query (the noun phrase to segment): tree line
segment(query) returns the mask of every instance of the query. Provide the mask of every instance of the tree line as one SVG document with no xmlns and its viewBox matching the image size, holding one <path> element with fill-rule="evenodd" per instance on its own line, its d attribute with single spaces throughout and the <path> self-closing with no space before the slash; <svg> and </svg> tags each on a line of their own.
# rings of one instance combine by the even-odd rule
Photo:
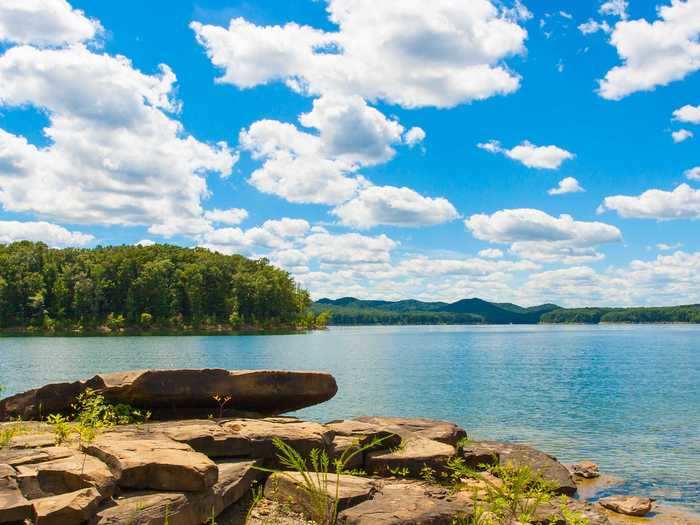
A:
<svg viewBox="0 0 700 525">
<path fill-rule="evenodd" d="M 318 319 L 309 308 L 311 303 L 309 293 L 297 285 L 288 273 L 271 265 L 267 259 L 251 260 L 239 255 L 225 255 L 200 248 L 184 248 L 171 245 L 97 247 L 93 249 L 53 249 L 42 243 L 24 241 L 0 246 L 0 329 L 31 328 L 51 331 L 68 329 L 78 331 L 99 327 L 110 332 L 136 327 L 142 328 L 167 327 L 171 328 L 219 326 L 234 328 L 287 328 L 325 323 L 325 315 Z"/>
<path fill-rule="evenodd" d="M 589 308 L 561 309 L 546 313 L 542 316 L 540 322 L 545 323 L 586 324 L 612 323 L 700 323 L 700 305 L 685 305 L 683 306 L 659 307 L 604 308 Z"/>
</svg>

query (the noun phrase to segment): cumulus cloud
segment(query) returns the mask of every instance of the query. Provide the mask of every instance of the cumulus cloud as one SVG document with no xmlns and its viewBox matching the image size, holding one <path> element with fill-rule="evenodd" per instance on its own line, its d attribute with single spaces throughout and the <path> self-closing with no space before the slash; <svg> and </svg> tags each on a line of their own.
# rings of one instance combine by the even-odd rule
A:
<svg viewBox="0 0 700 525">
<path fill-rule="evenodd" d="M 656 248 L 661 251 L 673 251 L 679 249 L 683 247 L 683 243 L 666 244 L 668 243 L 658 243 L 657 245 L 656 243 Z"/>
<path fill-rule="evenodd" d="M 214 229 L 203 234 L 199 238 L 199 245 L 206 248 L 226 254 L 239 253 L 247 255 L 266 255 L 268 250 L 281 250 L 293 248 L 295 239 L 303 237 L 310 229 L 310 225 L 306 220 L 300 219 L 283 218 L 278 220 L 267 220 L 261 225 L 244 230 L 237 227 L 229 227 Z"/>
<path fill-rule="evenodd" d="M 696 166 L 685 171 L 684 173 L 685 177 L 689 180 L 696 181 L 700 181 L 700 166 Z"/>
<path fill-rule="evenodd" d="M 82 11 L 73 9 L 66 0 L 3 0 L 0 4 L 0 42 L 6 42 L 18 44 L 29 44 L 39 46 L 58 46 L 91 40 L 103 29 L 97 20 L 87 18 Z"/>
<path fill-rule="evenodd" d="M 521 79 L 502 62 L 508 57 L 523 53 L 527 33 L 517 22 L 527 10 L 502 11 L 489 0 L 471 0 L 467 2 L 435 0 L 427 10 L 422 0 L 383 1 L 361 0 L 329 0 L 327 7 L 330 21 L 338 26 L 338 31 L 330 32 L 291 22 L 283 26 L 258 26 L 242 18 L 232 19 L 228 28 L 194 22 L 190 25 L 213 64 L 224 71 L 218 81 L 246 88 L 281 80 L 298 93 L 313 95 L 335 94 L 360 96 L 370 100 L 382 100 L 405 107 L 437 106 L 448 107 L 517 90 Z"/>
<path fill-rule="evenodd" d="M 364 229 L 372 227 L 380 224 L 398 226 L 424 226 L 440 224 L 456 219 L 459 215 L 453 205 L 446 198 L 434 198 L 422 196 L 410 188 L 387 186 L 368 186 L 360 191 L 353 199 L 335 208 L 332 213 L 340 218 L 343 225 Z"/>
<path fill-rule="evenodd" d="M 423 142 L 426 137 L 426 133 L 422 128 L 418 127 L 413 127 L 404 134 L 404 141 L 409 147 L 413 147 Z"/>
<path fill-rule="evenodd" d="M 488 142 L 477 144 L 477 147 L 494 154 L 502 154 L 521 163 L 527 167 L 541 169 L 558 169 L 564 161 L 569 160 L 574 158 L 574 154 L 557 146 L 552 145 L 544 146 L 538 146 L 526 141 L 510 149 L 503 148 L 499 141 L 492 140 Z"/>
<path fill-rule="evenodd" d="M 147 247 L 152 246 L 156 244 L 154 240 L 148 239 L 142 239 L 136 243 L 136 246 Z"/>
<path fill-rule="evenodd" d="M 588 21 L 577 26 L 579 30 L 582 34 L 587 35 L 596 33 L 600 31 L 607 33 L 613 32 L 611 26 L 605 21 L 597 21 L 593 19 L 589 19 Z"/>
<path fill-rule="evenodd" d="M 677 144 L 681 143 L 694 136 L 693 132 L 686 129 L 679 129 L 681 130 L 673 131 L 671 134 L 673 142 Z"/>
<path fill-rule="evenodd" d="M 43 242 L 53 247 L 83 246 L 93 241 L 94 237 L 92 235 L 68 230 L 55 224 L 44 222 L 0 221 L 0 243 L 8 243 L 25 240 L 36 242 Z"/>
<path fill-rule="evenodd" d="M 567 177 L 559 181 L 557 188 L 551 188 L 548 192 L 549 195 L 560 195 L 564 194 L 581 192 L 585 192 L 585 190 L 580 184 L 576 178 L 572 177 Z"/>
<path fill-rule="evenodd" d="M 599 12 L 604 15 L 620 17 L 619 18 L 623 19 L 627 19 L 628 17 L 627 13 L 628 3 L 626 0 L 609 0 L 600 5 Z"/>
<path fill-rule="evenodd" d="M 615 227 L 604 223 L 577 221 L 565 214 L 555 217 L 537 209 L 511 209 L 499 211 L 491 215 L 483 214 L 473 215 L 465 220 L 465 225 L 477 239 L 493 243 L 510 244 L 510 252 L 523 258 L 550 263 L 559 262 L 566 264 L 575 264 L 582 261 L 599 260 L 604 256 L 595 250 L 598 245 L 622 241 L 621 232 Z"/>
<path fill-rule="evenodd" d="M 605 77 L 599 84 L 599 94 L 605 99 L 618 100 L 635 92 L 652 90 L 658 86 L 664 86 L 674 81 L 680 80 L 700 68 L 700 44 L 698 40 L 700 33 L 700 0 L 671 0 L 671 3 L 658 8 L 657 19 L 651 22 L 644 19 L 630 20 L 623 20 L 617 23 L 610 39 L 611 44 L 615 47 L 622 63 L 608 71 Z M 619 4 L 619 2 L 608 2 L 608 4 Z"/>
<path fill-rule="evenodd" d="M 679 219 L 695 219 L 700 218 L 700 190 L 695 190 L 685 183 L 678 186 L 672 191 L 667 191 L 656 189 L 650 189 L 637 196 L 630 196 L 620 195 L 606 197 L 600 208 L 601 212 L 608 210 L 616 211 L 621 217 L 664 220 Z"/>
<path fill-rule="evenodd" d="M 239 208 L 233 208 L 224 210 L 218 209 L 209 210 L 204 213 L 204 218 L 214 223 L 233 225 L 237 225 L 244 221 L 248 216 L 247 210 Z"/>
<path fill-rule="evenodd" d="M 132 225 L 148 225 L 151 233 L 169 236 L 178 233 L 193 235 L 208 229 L 210 224 L 204 218 L 201 202 L 208 194 L 205 176 L 211 172 L 229 175 L 236 158 L 225 144 L 211 145 L 200 142 L 185 132 L 181 123 L 172 117 L 180 105 L 172 97 L 176 76 L 163 64 L 159 74 L 147 75 L 135 69 L 125 57 L 93 53 L 81 44 L 61 49 L 39 49 L 27 46 L 12 47 L 0 56 L 0 107 L 21 107 L 30 105 L 47 113 L 50 123 L 44 132 L 51 143 L 45 147 L 35 146 L 22 137 L 0 129 L 0 203 L 8 211 L 37 213 L 63 222 Z"/>
<path fill-rule="evenodd" d="M 484 249 L 479 251 L 478 254 L 480 257 L 497 259 L 503 257 L 504 255 L 501 249 L 490 248 L 488 249 Z"/>
<path fill-rule="evenodd" d="M 299 120 L 304 127 L 317 129 L 317 133 L 302 131 L 294 125 L 274 120 L 262 120 L 254 123 L 240 134 L 241 147 L 250 152 L 255 159 L 263 161 L 263 165 L 251 175 L 249 182 L 261 191 L 274 194 L 293 202 L 302 203 L 337 204 L 349 200 L 366 181 L 354 173 L 361 168 L 387 162 L 396 154 L 393 146 L 406 142 L 403 126 L 396 121 L 385 117 L 381 112 L 367 105 L 362 98 L 355 96 L 350 97 L 328 96 L 314 100 L 312 111 L 301 115 Z"/>
<path fill-rule="evenodd" d="M 678 109 L 673 112 L 673 118 L 678 121 L 695 124 L 700 124 L 700 106 L 685 105 Z"/>
</svg>

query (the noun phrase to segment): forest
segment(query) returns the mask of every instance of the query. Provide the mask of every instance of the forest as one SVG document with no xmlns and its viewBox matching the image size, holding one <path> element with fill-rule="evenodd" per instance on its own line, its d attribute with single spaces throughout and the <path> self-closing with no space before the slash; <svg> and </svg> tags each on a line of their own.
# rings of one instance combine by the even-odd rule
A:
<svg viewBox="0 0 700 525">
<path fill-rule="evenodd" d="M 315 316 L 309 308 L 311 303 L 309 293 L 298 286 L 288 273 L 271 265 L 266 259 L 252 260 L 239 255 L 225 255 L 200 248 L 184 248 L 171 245 L 97 247 L 92 249 L 53 249 L 42 243 L 24 241 L 0 246 L 0 327 L 2 331 L 76 332 L 97 331 L 112 333 L 161 329 L 178 330 L 215 328 L 219 330 L 308 328 L 325 322 L 325 314 Z"/>
<path fill-rule="evenodd" d="M 700 323 L 700 305 L 685 305 L 683 306 L 655 307 L 605 308 L 588 308 L 560 309 L 546 313 L 541 317 L 540 322 L 547 323 L 582 324 L 618 323 Z"/>
</svg>

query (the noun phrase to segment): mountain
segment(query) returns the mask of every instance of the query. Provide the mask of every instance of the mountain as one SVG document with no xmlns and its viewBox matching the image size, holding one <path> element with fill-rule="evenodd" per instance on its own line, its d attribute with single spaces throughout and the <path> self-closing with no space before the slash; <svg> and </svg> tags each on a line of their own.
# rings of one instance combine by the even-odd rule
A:
<svg viewBox="0 0 700 525">
<path fill-rule="evenodd" d="M 527 308 L 509 303 L 493 303 L 478 298 L 464 299 L 453 303 L 439 302 L 426 302 L 415 300 L 387 301 L 379 300 L 363 300 L 351 297 L 346 297 L 334 300 L 326 298 L 320 299 L 311 305 L 315 313 L 329 311 L 331 315 L 331 324 L 347 325 L 372 324 L 536 324 L 544 314 L 561 308 L 557 305 L 547 304 Z"/>
</svg>

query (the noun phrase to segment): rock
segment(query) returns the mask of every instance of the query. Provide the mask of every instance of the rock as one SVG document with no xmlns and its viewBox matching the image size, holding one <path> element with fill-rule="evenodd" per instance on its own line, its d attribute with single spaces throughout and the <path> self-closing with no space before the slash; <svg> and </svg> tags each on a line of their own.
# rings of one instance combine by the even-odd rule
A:
<svg viewBox="0 0 700 525">
<path fill-rule="evenodd" d="M 387 450 L 397 448 L 401 443 L 402 439 L 400 435 L 377 425 L 356 420 L 338 420 L 326 424 L 325 427 L 333 431 L 336 436 L 351 437 L 358 440 L 360 446 L 367 446 L 374 440 L 381 440 L 381 442 L 376 448 L 376 450 Z"/>
<path fill-rule="evenodd" d="M 250 456 L 252 452 L 250 442 L 247 438 L 226 430 L 217 423 L 209 420 L 189 420 L 155 425 L 155 429 L 162 432 L 172 439 L 189 445 L 196 451 L 204 454 L 211 458 L 230 457 L 245 457 Z"/>
<path fill-rule="evenodd" d="M 556 484 L 556 493 L 571 496 L 575 494 L 577 489 L 573 479 L 567 468 L 559 462 L 552 456 L 526 445 L 484 441 L 474 443 L 492 451 L 499 457 L 499 464 L 503 466 L 509 464 L 517 468 L 525 466 L 530 467 L 533 471 L 539 473 L 546 480 Z"/>
<path fill-rule="evenodd" d="M 115 478 L 106 464 L 92 456 L 76 452 L 68 457 L 45 462 L 17 466 L 18 480 L 23 493 L 31 499 L 77 491 L 81 489 L 92 487 L 96 488 L 102 496 L 108 498 L 112 496 L 116 483 Z"/>
<path fill-rule="evenodd" d="M 242 498 L 250 489 L 253 483 L 262 477 L 262 472 L 254 468 L 257 462 L 246 460 L 230 460 L 217 463 L 219 470 L 219 481 L 212 487 L 203 493 L 167 492 L 127 492 L 123 496 L 103 506 L 90 523 L 96 525 L 121 525 L 127 523 L 131 525 L 150 525 L 163 524 L 167 513 L 169 525 L 199 525 L 211 518 L 212 513 L 216 516 Z"/>
<path fill-rule="evenodd" d="M 337 460 L 344 461 L 344 470 L 358 470 L 364 468 L 365 453 L 359 447 L 357 438 L 349 436 L 335 436 L 333 440 L 329 456 L 332 461 Z"/>
<path fill-rule="evenodd" d="M 598 465 L 590 461 L 584 460 L 570 466 L 569 469 L 571 473 L 575 476 L 586 479 L 596 478 L 600 476 L 599 468 Z"/>
<path fill-rule="evenodd" d="M 19 489 L 16 478 L 16 472 L 11 466 L 4 464 L 0 464 L 0 524 L 19 523 L 23 523 L 27 520 L 34 521 L 36 517 L 34 507 L 23 495 Z"/>
<path fill-rule="evenodd" d="M 612 496 L 600 499 L 598 503 L 603 507 L 618 513 L 633 516 L 644 516 L 652 510 L 654 500 L 646 497 L 630 496 Z"/>
<path fill-rule="evenodd" d="M 98 507 L 102 497 L 96 489 L 92 488 L 88 488 L 65 494 L 32 500 L 37 513 L 37 525 L 79 525 L 89 520 L 94 514 Z"/>
<path fill-rule="evenodd" d="M 380 427 L 387 431 L 401 435 L 408 433 L 454 446 L 462 439 L 467 437 L 466 432 L 462 428 L 451 422 L 419 418 L 407 418 L 364 416 L 355 419 L 358 421 L 375 425 Z"/>
<path fill-rule="evenodd" d="M 451 445 L 414 435 L 407 437 L 399 448 L 392 451 L 384 451 L 370 452 L 366 454 L 365 467 L 368 473 L 381 476 L 423 477 L 425 468 L 431 469 L 435 474 L 444 471 L 447 462 L 455 453 L 455 449 Z"/>
<path fill-rule="evenodd" d="M 100 435 L 94 442 L 86 447 L 88 453 L 98 458 L 107 464 L 116 478 L 119 486 L 123 488 L 183 491 L 203 491 L 215 484 L 218 478 L 217 465 L 203 454 L 196 452 L 186 444 L 175 442 L 163 436 L 123 432 L 112 432 Z"/>
<path fill-rule="evenodd" d="M 466 523 L 472 513 L 472 509 L 468 499 L 461 494 L 452 494 L 449 490 L 432 487 L 418 482 L 399 481 L 385 483 L 372 498 L 349 508 L 339 513 L 338 524 L 345 525 L 402 525 L 406 524 L 421 525 L 452 525 L 456 518 L 462 518 Z"/>
<path fill-rule="evenodd" d="M 569 521 L 565 516 L 563 510 L 563 506 L 573 513 L 576 513 L 587 520 L 588 525 L 610 525 L 610 522 L 605 512 L 596 506 L 586 502 L 569 498 L 564 498 L 564 501 L 558 499 L 542 504 L 535 513 L 532 523 L 544 525 L 568 525 Z"/>
<path fill-rule="evenodd" d="M 31 464 L 55 460 L 70 457 L 74 455 L 75 451 L 66 447 L 48 447 L 37 449 L 0 449 L 0 463 L 5 463 L 15 467 Z"/>
<path fill-rule="evenodd" d="M 342 510 L 362 502 L 370 498 L 376 490 L 375 485 L 371 479 L 346 475 L 339 475 L 339 483 L 336 488 L 336 475 L 328 474 L 328 483 L 324 485 L 318 484 L 318 496 L 316 500 L 304 486 L 304 480 L 302 474 L 295 472 L 279 472 L 271 475 L 266 482 L 264 493 L 266 498 L 283 503 L 287 503 L 292 509 L 303 513 L 310 518 L 320 523 L 324 523 L 332 514 L 332 505 L 338 489 L 338 509 Z M 310 472 L 306 474 L 316 481 L 317 473 Z"/>
<path fill-rule="evenodd" d="M 273 438 L 278 438 L 299 452 L 304 458 L 308 458 L 313 448 L 330 451 L 334 432 L 317 423 L 303 421 L 293 418 L 276 417 L 278 418 L 248 419 L 235 419 L 222 422 L 221 426 L 227 431 L 245 439 L 250 443 L 251 456 L 255 458 L 264 458 L 270 460 L 270 464 L 276 465 L 278 452 L 273 443 Z"/>
<path fill-rule="evenodd" d="M 50 413 L 70 413 L 77 396 L 88 387 L 103 395 L 109 403 L 126 403 L 138 408 L 151 410 L 154 417 L 167 418 L 199 415 L 205 417 L 211 414 L 218 415 L 220 405 L 212 398 L 216 395 L 231 396 L 231 401 L 224 407 L 226 412 L 239 411 L 249 411 L 265 414 L 278 414 L 299 409 L 329 400 L 337 393 L 336 380 L 328 373 L 264 370 L 242 371 L 231 371 L 220 369 L 180 369 L 176 370 L 145 370 L 99 374 L 86 381 L 51 384 L 16 395 L 0 401 L 0 421 L 20 416 L 24 419 L 37 419 Z"/>
<path fill-rule="evenodd" d="M 491 446 L 484 445 L 477 442 L 469 442 L 463 446 L 460 452 L 461 456 L 464 460 L 466 466 L 474 470 L 483 470 L 483 466 L 490 467 L 499 463 L 499 453 Z"/>
</svg>

